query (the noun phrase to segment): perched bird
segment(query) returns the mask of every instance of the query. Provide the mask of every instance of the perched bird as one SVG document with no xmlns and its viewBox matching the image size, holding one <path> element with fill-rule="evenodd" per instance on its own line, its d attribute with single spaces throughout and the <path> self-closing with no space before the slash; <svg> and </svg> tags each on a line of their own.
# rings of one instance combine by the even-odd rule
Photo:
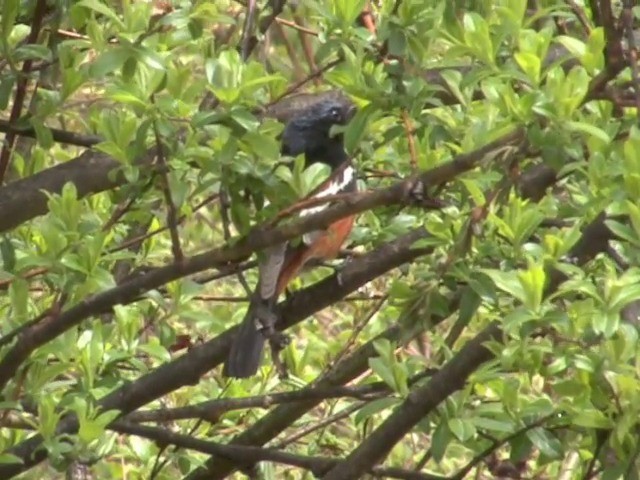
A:
<svg viewBox="0 0 640 480">
<path fill-rule="evenodd" d="M 330 259 L 335 257 L 351 232 L 354 222 L 354 215 L 333 222 L 326 230 L 316 231 L 305 234 L 297 246 L 287 243 L 273 246 L 266 251 L 259 265 L 259 280 L 251 300 L 250 306 L 237 334 L 223 369 L 223 374 L 228 377 L 245 378 L 254 375 L 259 367 L 265 340 L 270 340 L 272 347 L 281 347 L 287 338 L 275 332 L 274 325 L 277 320 L 274 310 L 277 299 L 291 281 L 309 261 Z M 331 127 L 335 125 L 345 125 L 355 113 L 355 106 L 343 95 L 322 98 L 319 102 L 310 104 L 287 122 L 282 135 L 281 151 L 283 155 L 295 156 L 304 154 L 307 167 L 316 162 L 327 164 L 331 169 L 331 175 L 306 198 L 319 197 L 357 191 L 357 182 L 355 170 L 345 150 L 341 133 L 331 135 Z M 324 204 L 300 211 L 300 215 L 308 215 L 317 212 L 328 206 Z"/>
</svg>

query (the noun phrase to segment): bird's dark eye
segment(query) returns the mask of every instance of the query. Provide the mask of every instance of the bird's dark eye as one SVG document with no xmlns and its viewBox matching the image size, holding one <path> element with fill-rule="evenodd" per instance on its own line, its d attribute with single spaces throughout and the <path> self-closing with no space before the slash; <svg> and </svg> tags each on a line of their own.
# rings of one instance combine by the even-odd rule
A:
<svg viewBox="0 0 640 480">
<path fill-rule="evenodd" d="M 341 121 L 342 117 L 342 112 L 340 108 L 338 107 L 332 107 L 329 112 L 331 118 L 335 121 Z"/>
</svg>

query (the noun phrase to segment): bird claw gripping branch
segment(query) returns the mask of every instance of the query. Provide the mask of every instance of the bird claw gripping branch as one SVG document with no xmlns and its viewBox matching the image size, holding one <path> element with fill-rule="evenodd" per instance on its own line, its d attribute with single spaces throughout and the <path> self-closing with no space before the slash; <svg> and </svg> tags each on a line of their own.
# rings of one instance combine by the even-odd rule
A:
<svg viewBox="0 0 640 480">
<path fill-rule="evenodd" d="M 275 312 L 275 303 L 290 282 L 309 261 L 335 258 L 348 237 L 354 224 L 354 215 L 337 220 L 325 229 L 304 234 L 300 245 L 295 246 L 290 243 L 273 246 L 262 253 L 259 268 L 259 281 L 244 319 L 239 327 L 223 369 L 223 374 L 230 377 L 243 378 L 250 377 L 256 373 L 260 363 L 265 340 L 269 341 L 276 366 L 281 377 L 287 375 L 276 353 L 289 343 L 288 337 L 274 330 L 279 316 Z M 357 185 L 355 170 L 344 148 L 342 134 L 331 135 L 331 127 L 335 125 L 346 125 L 355 112 L 355 106 L 342 94 L 331 96 L 324 96 L 317 102 L 306 105 L 304 109 L 288 121 L 282 135 L 282 154 L 293 156 L 304 154 L 307 166 L 319 162 L 331 167 L 331 176 L 306 198 L 316 198 L 356 191 Z M 327 208 L 327 203 L 301 210 L 300 216 L 313 214 Z"/>
</svg>

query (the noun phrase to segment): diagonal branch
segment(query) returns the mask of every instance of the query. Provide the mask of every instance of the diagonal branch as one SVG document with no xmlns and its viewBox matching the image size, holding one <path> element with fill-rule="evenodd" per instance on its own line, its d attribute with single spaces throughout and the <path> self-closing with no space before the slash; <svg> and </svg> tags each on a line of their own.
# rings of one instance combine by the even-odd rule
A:
<svg viewBox="0 0 640 480">
<path fill-rule="evenodd" d="M 311 231 L 325 228 L 338 219 L 383 205 L 404 204 L 411 200 L 412 196 L 429 188 L 449 182 L 458 175 L 473 168 L 488 155 L 507 146 L 520 143 L 525 135 L 523 129 L 518 129 L 470 153 L 460 155 L 450 162 L 395 184 L 388 188 L 357 195 L 353 201 L 345 202 L 294 222 L 273 228 L 260 225 L 254 228 L 243 238 L 234 243 L 185 259 L 179 264 L 173 264 L 155 269 L 144 275 L 127 281 L 109 290 L 97 294 L 70 308 L 54 319 L 39 323 L 23 331 L 17 342 L 6 354 L 0 362 L 0 389 L 3 389 L 30 353 L 88 317 L 109 311 L 114 305 L 130 303 L 138 299 L 140 294 L 187 275 L 211 268 L 217 268 L 243 260 L 254 252 L 291 239 Z"/>
<path fill-rule="evenodd" d="M 117 421 L 109 428 L 117 432 L 139 436 L 164 444 L 170 444 L 212 455 L 218 455 L 239 462 L 256 463 L 262 461 L 269 461 L 297 467 L 310 471 L 317 477 L 336 465 L 340 465 L 341 459 L 322 457 L 312 457 L 293 454 L 270 448 L 246 446 L 233 446 L 196 439 L 191 436 L 175 433 L 168 430 L 156 427 L 143 426 L 123 421 Z M 415 472 L 394 468 L 394 469 L 375 467 L 369 471 L 377 476 L 407 480 L 446 480 L 446 477 Z"/>
<path fill-rule="evenodd" d="M 494 321 L 469 342 L 443 367 L 424 385 L 413 390 L 402 404 L 363 442 L 343 461 L 324 476 L 322 480 L 346 480 L 360 477 L 374 465 L 383 460 L 399 440 L 424 417 L 434 411 L 437 406 L 454 392 L 464 387 L 467 378 L 483 364 L 494 358 L 494 353 L 484 345 L 488 342 L 502 342 L 502 331 L 498 322 Z M 613 234 L 604 223 L 605 215 L 600 215 L 584 229 L 581 239 L 574 247 L 571 252 L 579 264 L 583 264 L 599 252 L 604 251 Z M 556 271 L 547 289 L 547 294 L 556 289 L 565 276 Z"/>
<path fill-rule="evenodd" d="M 426 253 L 425 249 L 413 249 L 412 245 L 418 240 L 428 236 L 425 230 L 420 228 L 353 260 L 340 273 L 340 283 L 337 273 L 303 290 L 297 292 L 279 306 L 282 323 L 277 325 L 278 329 L 289 328 L 323 308 L 333 304 L 372 280 L 394 268 L 411 261 Z M 104 410 L 118 410 L 125 415 L 150 402 L 183 386 L 198 383 L 200 377 L 223 361 L 227 354 L 237 327 L 234 327 L 205 343 L 194 347 L 186 354 L 162 366 L 135 381 L 120 388 L 100 400 L 99 407 Z M 22 464 L 0 464 L 0 478 L 7 478 L 27 470 L 47 457 L 46 450 L 39 448 L 43 438 L 37 435 L 12 448 L 10 452 L 21 458 Z M 78 428 L 77 419 L 68 417 L 59 422 L 57 433 L 72 432 Z M 399 328 L 395 326 L 396 335 L 399 335 Z M 371 343 L 369 348 L 374 351 Z"/>
</svg>

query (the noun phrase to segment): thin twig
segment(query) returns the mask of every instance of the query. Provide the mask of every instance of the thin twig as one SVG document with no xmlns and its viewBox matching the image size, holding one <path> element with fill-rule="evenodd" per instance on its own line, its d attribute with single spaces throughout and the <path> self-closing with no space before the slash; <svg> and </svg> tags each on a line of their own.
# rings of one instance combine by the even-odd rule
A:
<svg viewBox="0 0 640 480">
<path fill-rule="evenodd" d="M 591 28 L 585 12 L 580 6 L 576 4 L 574 0 L 565 0 L 565 2 L 570 8 L 582 26 L 584 30 L 587 37 L 591 34 Z"/>
<path fill-rule="evenodd" d="M 241 56 L 244 62 L 247 60 L 253 49 L 252 43 L 255 42 L 255 37 L 253 36 L 253 32 L 258 11 L 256 3 L 256 0 L 248 0 L 247 5 L 247 10 L 242 34 L 241 49 Z"/>
<path fill-rule="evenodd" d="M 410 163 L 412 171 L 416 172 L 418 168 L 418 157 L 417 150 L 415 144 L 414 133 L 414 129 L 406 109 L 402 109 L 401 114 L 403 124 L 408 145 L 410 156 Z"/>
<path fill-rule="evenodd" d="M 318 37 L 319 33 L 316 31 L 303 26 L 291 21 L 279 17 L 275 19 L 277 23 L 297 30 L 306 34 Z"/>
<path fill-rule="evenodd" d="M 297 81 L 301 80 L 306 75 L 298 59 L 294 49 L 285 32 L 279 22 L 274 26 L 277 32 L 280 37 L 290 59 L 293 70 L 293 75 Z"/>
<path fill-rule="evenodd" d="M 158 127 L 157 120 L 153 120 L 153 127 L 157 151 L 157 158 L 160 165 L 160 170 L 159 174 L 160 184 L 165 200 L 167 207 L 167 223 L 169 230 L 171 239 L 173 256 L 175 264 L 181 264 L 184 259 L 178 232 L 178 216 L 176 207 L 171 194 L 168 176 L 168 167 L 165 156 L 164 147 Z M 153 94 L 150 98 L 151 103 L 155 105 L 155 99 Z"/>
<path fill-rule="evenodd" d="M 312 72 L 306 77 L 300 81 L 292 85 L 283 93 L 267 104 L 264 108 L 268 108 L 276 104 L 286 97 L 290 95 L 295 92 L 307 83 L 312 80 L 322 75 L 327 71 L 336 66 L 342 62 L 342 58 L 338 58 L 330 62 L 324 66 L 319 69 Z"/>
<path fill-rule="evenodd" d="M 557 414 L 553 413 L 545 416 L 523 427 L 501 439 L 492 439 L 492 445 L 491 445 L 477 455 L 464 467 L 454 476 L 452 480 L 463 480 L 472 469 L 495 451 L 503 445 L 533 429 L 540 427 Z"/>
<path fill-rule="evenodd" d="M 108 253 L 112 253 L 127 249 L 132 246 L 165 231 L 169 229 L 169 225 L 166 225 L 150 232 L 127 240 L 116 247 L 108 250 Z M 193 213 L 219 198 L 219 194 L 216 193 L 209 196 L 193 208 Z M 178 220 L 178 223 L 182 223 L 187 217 L 186 215 L 181 215 Z"/>
<path fill-rule="evenodd" d="M 347 341 L 344 346 L 331 363 L 324 372 L 326 372 L 332 368 L 332 366 L 340 362 L 354 344 L 358 336 L 375 315 L 377 314 L 384 305 L 388 299 L 389 295 L 385 294 L 379 298 L 378 302 L 374 305 L 363 319 L 354 327 L 349 339 Z"/>
<path fill-rule="evenodd" d="M 15 95 L 9 121 L 10 124 L 14 124 L 20 118 L 26 95 L 26 89 L 28 81 L 28 75 L 31 71 L 33 63 L 33 59 L 28 59 L 23 62 L 22 71 L 23 74 L 17 82 Z M 36 44 L 41 30 L 42 24 L 47 8 L 47 0 L 37 0 L 34 10 L 32 23 L 30 32 L 27 39 L 27 44 Z M 15 144 L 17 134 L 12 131 L 6 134 L 4 143 L 0 152 L 0 186 L 3 182 Z"/>
<path fill-rule="evenodd" d="M 171 444 L 211 455 L 216 455 L 236 461 L 240 465 L 257 463 L 263 461 L 273 462 L 293 466 L 311 471 L 318 477 L 329 469 L 342 461 L 342 459 L 303 456 L 284 452 L 271 448 L 228 445 L 200 440 L 189 435 L 175 433 L 165 429 L 134 424 L 120 420 L 110 425 L 109 429 L 120 433 L 138 436 L 149 439 L 161 444 Z M 394 468 L 372 467 L 369 471 L 379 477 L 413 480 L 446 480 L 445 477 L 420 473 Z"/>
<path fill-rule="evenodd" d="M 340 386 L 325 388 L 311 388 L 288 392 L 280 392 L 250 397 L 236 398 L 220 398 L 182 407 L 160 409 L 134 412 L 128 415 L 126 419 L 135 423 L 148 422 L 163 422 L 197 418 L 207 420 L 217 419 L 222 414 L 230 411 L 254 408 L 269 408 L 275 405 L 301 402 L 311 400 L 326 400 L 338 398 L 353 398 L 363 400 L 375 399 L 381 395 L 390 393 L 390 388 L 383 382 L 374 383 L 358 386 Z"/>
<path fill-rule="evenodd" d="M 140 189 L 135 186 L 132 187 L 132 193 L 127 200 L 117 205 L 115 209 L 108 220 L 106 221 L 101 230 L 105 232 L 111 229 L 125 214 L 129 212 L 135 203 L 149 190 L 153 183 L 155 176 L 155 172 L 151 172 L 151 176 Z"/>
<path fill-rule="evenodd" d="M 632 82 L 635 93 L 635 101 L 636 113 L 638 120 L 638 124 L 640 127 L 640 74 L 638 68 L 638 53 L 635 42 L 635 38 L 633 28 L 633 23 L 634 19 L 633 8 L 636 2 L 633 0 L 623 0 L 623 10 L 621 14 L 621 22 L 626 33 L 628 45 L 627 53 L 632 75 Z"/>
<path fill-rule="evenodd" d="M 273 448 L 281 449 L 316 431 L 334 423 L 345 418 L 366 405 L 369 401 L 361 401 L 354 404 L 335 414 L 318 421 L 311 422 L 311 424 L 304 428 L 302 428 L 292 435 L 270 446 Z"/>
<path fill-rule="evenodd" d="M 318 197 L 312 197 L 300 200 L 300 201 L 280 211 L 269 224 L 274 225 L 281 220 L 303 210 L 313 207 L 327 204 L 332 202 L 345 201 L 356 197 L 360 192 L 356 193 L 343 193 Z"/>
<path fill-rule="evenodd" d="M 219 194 L 220 204 L 220 212 L 223 228 L 223 233 L 225 241 L 228 242 L 231 237 L 229 211 L 230 205 L 227 192 L 221 189 Z M 242 286 L 248 296 L 252 296 L 252 290 L 249 286 L 244 276 L 242 271 L 238 271 L 236 276 L 237 276 L 239 282 Z"/>
<path fill-rule="evenodd" d="M 298 35 L 300 43 L 301 43 L 303 52 L 309 68 L 308 72 L 314 72 L 318 71 L 314 56 L 314 50 L 311 44 L 309 36 L 305 33 L 299 30 L 298 31 Z M 302 25 L 304 24 L 304 18 L 296 14 L 295 13 L 294 19 L 297 24 Z M 316 85 L 320 85 L 320 77 L 324 71 L 318 75 L 312 77 Z"/>
</svg>

